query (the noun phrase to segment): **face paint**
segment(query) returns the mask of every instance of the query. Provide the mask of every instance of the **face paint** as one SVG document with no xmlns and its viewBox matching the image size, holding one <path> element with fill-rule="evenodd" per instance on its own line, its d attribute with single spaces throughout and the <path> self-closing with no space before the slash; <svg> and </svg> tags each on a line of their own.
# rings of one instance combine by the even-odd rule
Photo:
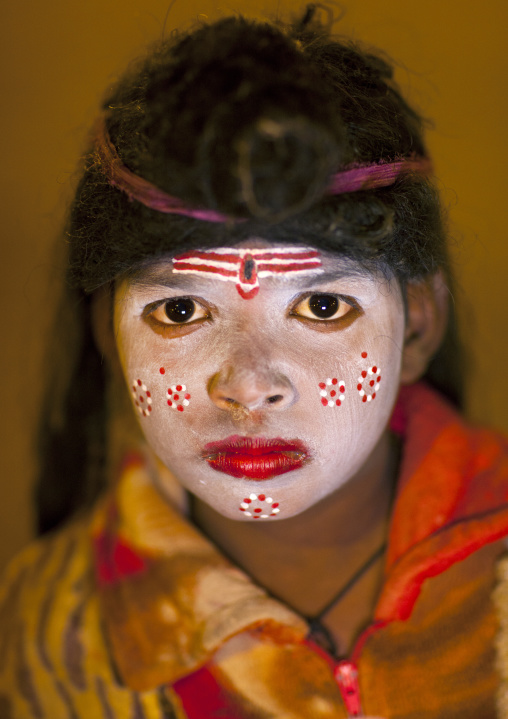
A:
<svg viewBox="0 0 508 719">
<path fill-rule="evenodd" d="M 169 407 L 183 413 L 185 407 L 189 406 L 191 395 L 187 392 L 187 388 L 185 384 L 175 384 L 170 387 L 166 391 L 167 403 Z"/>
<path fill-rule="evenodd" d="M 384 435 L 398 391 L 405 323 L 404 307 L 398 283 L 380 274 L 366 274 L 354 262 L 320 251 L 319 266 L 310 273 L 274 273 L 262 280 L 263 291 L 246 303 L 236 288 L 237 281 L 217 281 L 220 275 L 197 269 L 185 275 L 176 271 L 172 256 L 158 260 L 132 278 L 119 282 L 115 293 L 114 328 L 119 357 L 130 391 L 133 377 L 149 388 L 154 402 L 149 423 L 140 410 L 141 428 L 150 447 L 185 488 L 225 516 L 236 520 L 266 515 L 276 522 L 300 514 L 341 487 L 370 463 Z M 379 366 L 383 367 L 383 389 L 365 412 L 363 397 L 374 397 L 381 378 Z M 164 308 L 175 301 L 186 309 L 183 321 Z M 239 247 L 233 255 L 236 270 L 249 251 Z M 268 505 L 266 498 L 274 498 L 282 509 Z M 280 250 L 265 243 L 264 254 Z M 248 247 L 263 247 L 262 241 L 252 240 Z M 354 389 L 361 383 L 364 396 Z M 328 414 L 323 422 L 325 401 Z M 255 499 L 248 500 L 254 488 Z"/>
<path fill-rule="evenodd" d="M 298 247 L 277 247 L 272 249 L 222 248 L 211 250 L 189 252 L 178 256 L 173 259 L 173 272 L 190 274 L 211 273 L 219 280 L 235 282 L 236 288 L 241 297 L 245 299 L 251 299 L 256 296 L 259 290 L 259 279 L 280 274 L 314 274 L 322 272 L 319 252 L 313 249 Z"/>
<path fill-rule="evenodd" d="M 372 365 L 372 366 L 362 370 L 360 375 L 358 378 L 357 389 L 361 398 L 364 403 L 370 402 L 375 399 L 380 386 L 381 377 L 380 368 L 376 365 Z M 366 359 L 368 355 L 366 351 L 361 353 L 362 358 Z"/>
<path fill-rule="evenodd" d="M 345 380 L 339 380 L 335 377 L 332 378 L 327 378 L 326 381 L 319 383 L 321 402 L 324 407 L 340 407 L 345 398 Z"/>
<path fill-rule="evenodd" d="M 276 517 L 280 511 L 279 503 L 275 501 L 271 497 L 264 494 L 258 494 L 252 493 L 247 497 L 246 497 L 240 505 L 239 510 L 244 513 L 244 516 L 254 519 L 265 519 L 271 517 Z"/>
<path fill-rule="evenodd" d="M 132 384 L 131 390 L 135 406 L 136 406 L 140 415 L 144 417 L 148 417 L 152 411 L 152 401 L 151 392 L 147 390 L 146 385 L 139 379 L 135 379 Z"/>
</svg>

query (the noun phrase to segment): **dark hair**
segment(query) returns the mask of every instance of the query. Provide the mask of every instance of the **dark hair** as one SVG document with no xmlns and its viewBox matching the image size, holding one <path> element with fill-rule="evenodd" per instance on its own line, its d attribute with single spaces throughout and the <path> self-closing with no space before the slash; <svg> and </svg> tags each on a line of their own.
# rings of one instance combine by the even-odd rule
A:
<svg viewBox="0 0 508 719">
<path fill-rule="evenodd" d="M 406 103 L 393 81 L 392 67 L 382 58 L 333 37 L 317 17 L 314 6 L 309 6 L 301 20 L 291 25 L 261 23 L 238 17 L 228 18 L 163 42 L 121 80 L 103 104 L 109 135 L 123 163 L 133 172 L 188 204 L 213 209 L 245 221 L 219 224 L 158 212 L 142 205 L 108 183 L 93 148 L 86 154 L 84 171 L 71 210 L 68 226 L 69 258 L 67 302 L 80 314 L 74 375 L 70 379 L 56 420 L 45 420 L 40 440 L 44 459 L 37 491 L 40 532 L 54 527 L 79 508 L 91 503 L 103 485 L 106 415 L 104 395 L 106 369 L 92 339 L 89 295 L 98 288 L 168 252 L 232 244 L 255 235 L 272 241 L 310 244 L 359 262 L 367 270 L 392 271 L 403 287 L 410 280 L 423 278 L 441 269 L 451 281 L 440 201 L 431 180 L 415 172 L 400 178 L 392 186 L 329 197 L 324 192 L 329 176 L 341 167 L 426 155 L 421 117 Z M 430 365 L 426 378 L 458 404 L 460 400 L 454 317 L 440 355 Z"/>
</svg>

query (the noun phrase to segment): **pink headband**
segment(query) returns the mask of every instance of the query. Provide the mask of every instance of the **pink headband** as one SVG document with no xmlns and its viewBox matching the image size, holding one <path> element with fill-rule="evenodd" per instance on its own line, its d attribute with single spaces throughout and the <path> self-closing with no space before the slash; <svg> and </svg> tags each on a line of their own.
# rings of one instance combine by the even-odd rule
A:
<svg viewBox="0 0 508 719">
<path fill-rule="evenodd" d="M 214 223 L 241 221 L 213 210 L 194 208 L 184 204 L 181 200 L 166 193 L 132 172 L 122 163 L 110 138 L 106 126 L 105 119 L 101 118 L 97 125 L 95 152 L 101 168 L 109 183 L 127 194 L 131 201 L 135 199 L 150 208 L 164 213 L 177 214 Z M 428 158 L 415 156 L 390 163 L 381 163 L 351 168 L 332 175 L 326 193 L 330 195 L 335 195 L 388 186 L 394 183 L 400 175 L 412 172 L 427 174 L 431 172 L 431 163 Z"/>
</svg>

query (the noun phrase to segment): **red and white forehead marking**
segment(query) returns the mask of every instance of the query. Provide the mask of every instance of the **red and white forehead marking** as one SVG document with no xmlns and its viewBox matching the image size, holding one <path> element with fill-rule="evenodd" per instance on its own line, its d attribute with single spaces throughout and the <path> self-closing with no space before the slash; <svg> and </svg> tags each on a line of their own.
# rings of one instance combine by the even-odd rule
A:
<svg viewBox="0 0 508 719">
<path fill-rule="evenodd" d="M 152 411 L 152 399 L 150 391 L 148 391 L 147 386 L 143 383 L 141 379 L 135 379 L 132 384 L 131 390 L 133 395 L 134 403 L 138 410 L 141 416 L 148 417 Z"/>
<path fill-rule="evenodd" d="M 175 384 L 170 387 L 166 391 L 167 405 L 171 408 L 181 412 L 190 404 L 191 395 L 187 391 L 186 384 Z"/>
<path fill-rule="evenodd" d="M 240 505 L 239 510 L 249 517 L 256 519 L 275 517 L 280 512 L 279 503 L 273 500 L 273 498 L 264 494 L 251 493 L 248 497 L 246 497 Z"/>
<path fill-rule="evenodd" d="M 259 292 L 259 279 L 282 274 L 314 274 L 323 272 L 321 260 L 318 251 L 308 247 L 280 247 L 268 249 L 230 248 L 216 248 L 212 250 L 193 251 L 182 254 L 173 259 L 173 272 L 192 274 L 211 273 L 219 280 L 235 282 L 238 293 L 245 299 L 252 299 Z"/>
<path fill-rule="evenodd" d="M 362 370 L 358 380 L 357 389 L 361 398 L 364 403 L 369 402 L 376 398 L 376 395 L 379 389 L 381 380 L 381 371 L 380 367 L 376 365 L 372 365 L 366 369 Z M 362 358 L 366 359 L 368 354 L 364 351 L 362 354 Z"/>
<path fill-rule="evenodd" d="M 321 400 L 322 405 L 326 407 L 337 407 L 341 405 L 345 398 L 345 393 L 346 389 L 344 380 L 339 380 L 335 377 L 331 378 L 327 378 L 324 382 L 320 382 L 319 384 Z"/>
</svg>

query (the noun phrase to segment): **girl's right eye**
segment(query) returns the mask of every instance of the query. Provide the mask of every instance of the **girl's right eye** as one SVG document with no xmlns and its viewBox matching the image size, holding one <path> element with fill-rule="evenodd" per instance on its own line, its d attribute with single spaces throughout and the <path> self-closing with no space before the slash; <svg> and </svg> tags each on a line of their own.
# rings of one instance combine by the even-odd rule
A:
<svg viewBox="0 0 508 719">
<path fill-rule="evenodd" d="M 146 316 L 162 325 L 183 325 L 209 318 L 209 313 L 202 305 L 192 298 L 184 297 L 177 297 L 156 304 L 153 309 L 147 308 Z"/>
</svg>

